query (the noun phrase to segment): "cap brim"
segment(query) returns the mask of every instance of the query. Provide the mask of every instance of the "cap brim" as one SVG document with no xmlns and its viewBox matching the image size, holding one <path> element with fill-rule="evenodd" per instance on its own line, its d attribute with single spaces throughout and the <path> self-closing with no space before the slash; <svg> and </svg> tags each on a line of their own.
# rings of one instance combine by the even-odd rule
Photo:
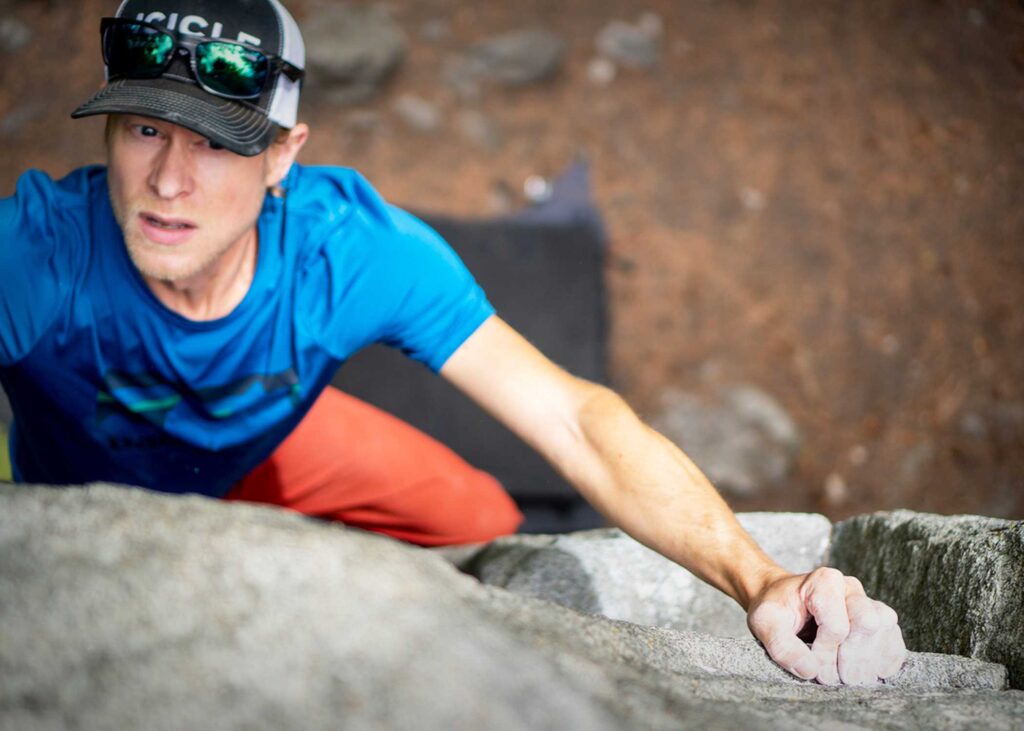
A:
<svg viewBox="0 0 1024 731">
<path fill-rule="evenodd" d="M 276 125 L 262 112 L 239 102 L 214 96 L 204 91 L 197 85 L 164 78 L 119 80 L 110 83 L 70 115 L 74 118 L 111 113 L 136 114 L 160 119 L 187 128 L 240 155 L 250 157 L 260 154 L 269 146 L 277 131 Z"/>
</svg>

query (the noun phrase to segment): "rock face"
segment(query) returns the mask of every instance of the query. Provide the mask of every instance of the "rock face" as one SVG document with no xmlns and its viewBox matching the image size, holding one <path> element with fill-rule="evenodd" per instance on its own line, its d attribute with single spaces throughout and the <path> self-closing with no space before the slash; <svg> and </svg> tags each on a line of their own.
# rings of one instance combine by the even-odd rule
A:
<svg viewBox="0 0 1024 731">
<path fill-rule="evenodd" d="M 373 97 L 387 79 L 401 64 L 405 56 L 407 41 L 403 32 L 390 18 L 385 8 L 379 5 L 359 6 L 345 4 L 318 11 L 301 25 L 307 52 L 307 67 L 310 77 L 309 89 L 316 95 L 338 104 L 354 104 L 366 101 Z"/>
<path fill-rule="evenodd" d="M 548 600 L 577 610 L 645 625 L 703 632 L 722 637 L 748 638 L 745 614 L 732 600 L 698 579 L 694 575 L 616 529 L 601 529 L 556 536 L 518 535 L 501 538 L 474 551 L 464 549 L 448 553 L 459 567 L 484 583 L 499 586 L 517 594 Z M 823 563 L 832 525 L 824 516 L 809 514 L 749 513 L 737 516 L 744 527 L 767 552 L 784 567 L 795 572 L 808 572 Z"/>
<path fill-rule="evenodd" d="M 561 68 L 567 45 L 558 35 L 546 29 L 523 29 L 498 35 L 476 43 L 463 54 L 452 57 L 446 62 L 445 77 L 448 83 L 465 96 L 474 96 L 479 93 L 479 82 L 493 82 L 506 87 L 519 87 L 547 80 L 556 75 Z"/>
<path fill-rule="evenodd" d="M 596 46 L 603 55 L 627 67 L 642 69 L 648 69 L 657 65 L 661 56 L 661 44 L 663 32 L 663 23 L 660 17 L 652 13 L 644 13 L 635 24 L 619 20 L 613 20 L 601 29 L 595 39 Z"/>
<path fill-rule="evenodd" d="M 661 408 L 652 421 L 652 426 L 681 446 L 716 486 L 724 492 L 742 496 L 758 494 L 783 484 L 792 469 L 801 445 L 801 438 L 794 421 L 771 396 L 749 385 L 738 385 L 724 390 L 718 402 L 708 403 L 690 394 L 670 389 L 661 394 Z"/>
<path fill-rule="evenodd" d="M 754 640 L 721 639 L 613 621 L 481 585 L 427 551 L 269 508 L 104 486 L 64 489 L 0 485 L 0 727 L 23 729 L 81 728 L 215 729 L 350 728 L 624 729 L 850 727 L 1012 729 L 1024 711 L 1024 693 L 1003 690 L 1006 672 L 999 666 L 962 658 L 915 654 L 889 684 L 872 689 L 828 688 L 796 680 L 771 664 Z"/>
<path fill-rule="evenodd" d="M 890 604 L 898 613 L 909 649 L 957 654 L 999 662 L 1007 667 L 1012 687 L 1024 689 L 1024 523 L 972 516 L 950 517 L 899 511 L 855 517 L 836 526 L 829 562 L 840 570 L 860 577 L 869 595 Z"/>
</svg>

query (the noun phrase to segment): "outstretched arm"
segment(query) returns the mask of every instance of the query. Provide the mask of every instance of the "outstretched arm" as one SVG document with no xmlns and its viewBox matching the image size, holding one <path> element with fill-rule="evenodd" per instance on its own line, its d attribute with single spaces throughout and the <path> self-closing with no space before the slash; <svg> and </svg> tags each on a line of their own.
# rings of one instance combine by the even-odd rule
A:
<svg viewBox="0 0 1024 731">
<path fill-rule="evenodd" d="M 574 377 L 555 365 L 498 317 L 493 316 L 452 355 L 440 372 L 544 456 L 603 515 L 639 541 L 676 562 L 736 600 L 748 613 L 748 625 L 776 662 L 795 675 L 825 682 L 869 683 L 897 672 L 906 654 L 894 611 L 867 598 L 857 581 L 824 567 L 806 575 L 791 575 L 769 558 L 743 529 L 710 482 L 681 450 L 642 422 L 620 397 L 605 387 Z M 819 628 L 811 650 L 796 635 L 813 616 Z"/>
</svg>

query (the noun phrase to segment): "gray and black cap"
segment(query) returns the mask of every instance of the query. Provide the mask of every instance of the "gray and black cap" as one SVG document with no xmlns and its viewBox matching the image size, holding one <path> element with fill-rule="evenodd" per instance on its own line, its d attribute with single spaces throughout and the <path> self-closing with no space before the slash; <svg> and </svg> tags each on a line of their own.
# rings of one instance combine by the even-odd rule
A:
<svg viewBox="0 0 1024 731">
<path fill-rule="evenodd" d="M 109 69 L 104 69 L 108 84 L 71 114 L 73 118 L 112 113 L 126 113 L 157 118 L 185 127 L 240 155 L 253 157 L 266 149 L 273 140 L 279 128 L 292 128 L 297 121 L 301 82 L 278 72 L 258 98 L 247 100 L 228 99 L 208 93 L 197 84 L 187 58 L 175 56 L 166 72 L 156 79 L 111 79 Z M 266 54 L 280 57 L 301 70 L 306 65 L 304 44 L 297 23 L 278 0 L 123 0 L 115 17 L 131 18 L 157 24 L 183 35 L 239 41 L 261 49 Z"/>
</svg>

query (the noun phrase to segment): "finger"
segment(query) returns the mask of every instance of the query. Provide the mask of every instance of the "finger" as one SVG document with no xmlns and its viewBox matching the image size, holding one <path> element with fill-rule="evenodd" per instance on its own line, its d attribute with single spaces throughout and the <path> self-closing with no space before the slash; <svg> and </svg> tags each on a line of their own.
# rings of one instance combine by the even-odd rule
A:
<svg viewBox="0 0 1024 731">
<path fill-rule="evenodd" d="M 838 658 L 838 668 L 841 681 L 846 685 L 857 686 L 868 686 L 876 684 L 878 680 L 892 677 L 900 671 L 906 659 L 906 650 L 903 644 L 902 637 L 897 628 L 893 628 L 874 635 L 870 641 L 861 641 L 859 646 L 849 647 L 851 641 L 840 647 Z"/>
<path fill-rule="evenodd" d="M 883 626 L 883 618 L 879 613 L 877 605 L 881 604 L 870 599 L 862 594 L 847 595 L 846 603 L 850 626 L 850 634 L 857 636 L 871 635 Z"/>
<path fill-rule="evenodd" d="M 770 657 L 778 664 L 793 675 L 805 680 L 809 680 L 815 678 L 819 672 L 820 664 L 807 646 L 794 635 L 783 632 L 774 635 L 765 643 L 765 647 Z"/>
<path fill-rule="evenodd" d="M 874 602 L 862 593 L 853 593 L 847 596 L 846 601 L 851 628 L 850 635 L 839 650 L 838 659 L 838 671 L 841 682 L 848 685 L 864 685 L 873 684 L 877 677 L 875 663 L 877 659 L 875 645 L 876 635 L 880 622 Z"/>
<path fill-rule="evenodd" d="M 844 576 L 844 581 L 847 588 L 847 596 L 854 594 L 866 595 L 866 593 L 860 580 L 855 577 L 849 576 Z"/>
<path fill-rule="evenodd" d="M 807 645 L 798 639 L 794 631 L 794 612 L 781 605 L 765 604 L 758 608 L 751 624 L 751 628 L 757 638 L 761 641 L 772 660 L 792 674 L 805 680 L 814 678 L 817 673 L 819 665 Z"/>
<path fill-rule="evenodd" d="M 898 625 L 898 616 L 895 610 L 883 602 L 875 600 L 874 602 L 876 613 L 879 619 L 881 629 L 888 629 Z"/>
<path fill-rule="evenodd" d="M 818 681 L 824 684 L 833 685 L 839 683 L 838 660 L 838 651 L 840 646 L 850 633 L 850 627 L 845 598 L 847 588 L 841 573 L 833 569 L 820 569 L 812 575 L 813 586 L 807 596 L 806 603 L 808 611 L 813 615 L 818 625 L 817 633 L 811 649 L 819 664 Z"/>
<path fill-rule="evenodd" d="M 879 678 L 887 677 L 899 670 L 905 657 L 905 649 L 898 626 L 896 613 L 884 603 L 872 600 L 861 594 L 852 594 L 846 598 L 851 627 L 850 635 L 840 648 L 838 658 L 839 676 L 843 683 L 851 685 L 872 685 Z"/>
<path fill-rule="evenodd" d="M 884 634 L 883 661 L 878 673 L 879 678 L 886 679 L 896 674 L 901 669 L 907 658 L 907 652 L 901 630 L 897 624 L 887 629 Z"/>
<path fill-rule="evenodd" d="M 879 617 L 880 624 L 879 635 L 879 651 L 878 672 L 879 678 L 888 678 L 898 673 L 906 659 L 906 646 L 903 641 L 903 633 L 899 626 L 899 618 L 894 608 L 877 600 L 874 604 L 874 611 Z"/>
</svg>

